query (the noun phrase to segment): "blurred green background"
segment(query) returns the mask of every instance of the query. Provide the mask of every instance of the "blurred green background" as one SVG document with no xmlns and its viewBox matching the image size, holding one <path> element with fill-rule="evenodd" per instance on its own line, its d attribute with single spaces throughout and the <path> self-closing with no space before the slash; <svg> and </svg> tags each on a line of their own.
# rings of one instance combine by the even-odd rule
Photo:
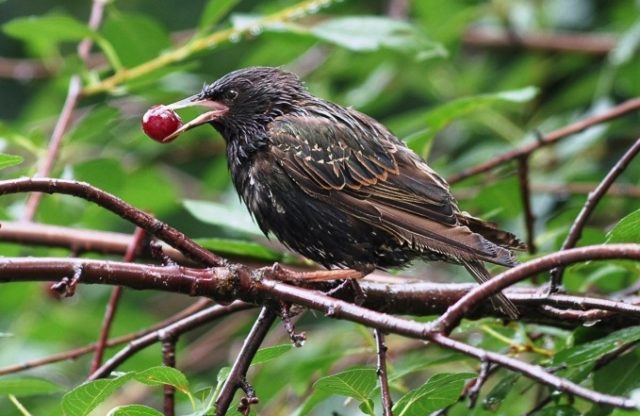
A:
<svg viewBox="0 0 640 416">
<path fill-rule="evenodd" d="M 170 144 L 161 145 L 144 137 L 139 120 L 149 106 L 183 99 L 233 69 L 255 65 L 281 66 L 300 75 L 314 94 L 366 113 L 386 124 L 447 177 L 569 123 L 603 111 L 640 93 L 640 3 L 630 0 L 612 2 L 591 0 L 401 1 L 344 0 L 287 23 L 276 24 L 240 35 L 102 93 L 82 97 L 51 176 L 87 181 L 151 213 L 194 238 L 215 238 L 211 246 L 224 255 L 244 255 L 250 262 L 301 261 L 260 236 L 229 182 L 223 141 L 211 127 L 196 128 Z M 0 153 L 22 156 L 23 163 L 0 171 L 1 179 L 33 175 L 46 152 L 48 140 L 63 105 L 70 76 L 79 72 L 86 87 L 113 74 L 113 61 L 105 63 L 102 46 L 94 46 L 89 68 L 76 56 L 77 35 L 64 18 L 86 23 L 91 7 L 90 1 L 26 1 L 0 0 Z M 535 153 L 529 162 L 538 253 L 557 251 L 587 194 L 640 133 L 640 118 L 636 112 L 576 135 Z M 145 63 L 193 39 L 232 27 L 238 28 L 296 4 L 292 1 L 132 1 L 108 1 L 99 35 L 126 69 Z M 81 287 L 74 298 L 54 301 L 40 284 L 4 284 L 0 290 L 0 365 L 10 365 L 95 341 L 109 292 L 109 287 Z M 298 325 L 309 334 L 308 344 L 257 368 L 251 376 L 261 400 L 258 415 L 289 415 L 318 393 L 311 386 L 318 377 L 356 366 L 374 367 L 370 331 L 350 323 L 326 320 L 307 312 Z M 177 367 L 185 371 L 195 389 L 213 385 L 217 370 L 231 361 L 257 312 L 249 310 L 181 338 Z M 525 228 L 515 164 L 507 164 L 490 173 L 467 179 L 452 188 L 463 210 L 494 221 L 524 238 Z M 389 337 L 392 374 L 408 374 L 394 381 L 394 397 L 411 390 L 436 373 L 478 371 L 477 362 L 398 337 Z M 519 343 L 531 343 L 553 354 L 579 340 L 581 334 L 532 325 L 500 326 L 499 322 L 488 320 L 465 325 L 460 333 L 482 347 L 504 352 L 509 348 L 495 331 Z M 484 390 L 474 411 L 458 403 L 448 414 L 522 414 L 549 391 L 501 370 Z M 44 197 L 35 219 L 46 224 L 132 233 L 132 226 L 98 207 L 70 197 L 55 195 Z M 617 221 L 638 209 L 640 166 L 636 161 L 619 180 L 618 194 L 602 200 L 579 244 L 602 244 Z M 133 332 L 172 314 L 194 300 L 182 296 L 126 291 L 112 334 Z M 612 262 L 577 266 L 566 271 L 568 290 L 612 293 L 636 282 L 638 266 Z M 538 33 L 579 35 L 587 41 L 604 41 L 604 48 L 597 52 L 544 50 L 520 45 L 502 49 L 474 41 L 473 29 L 517 40 Z M 79 384 L 87 371 L 89 357 L 29 371 L 69 389 Z M 132 384 L 94 414 L 104 414 L 117 403 L 142 402 L 158 406 L 161 391 Z M 462 268 L 419 264 L 404 273 L 441 281 L 470 281 Z M 606 409 L 557 396 L 547 407 L 548 414 L 609 413 Z M 28 247 L 0 242 L 0 256 L 67 256 L 67 250 Z M 309 414 L 361 414 L 356 403 L 331 395 Z M 24 209 L 25 195 L 2 196 L 0 220 L 19 220 Z M 33 414 L 58 414 L 59 395 L 23 399 Z M 143 369 L 160 363 L 159 346 L 153 346 L 127 362 L 122 369 Z M 640 362 L 635 352 L 632 360 L 606 376 L 615 381 Z M 266 346 L 288 342 L 282 328 L 275 326 Z M 0 397 L 0 414 L 19 414 L 5 397 Z M 640 384 L 636 376 L 614 393 L 626 394 Z M 531 352 L 522 357 L 542 364 L 549 356 Z M 501 380 L 517 387 L 494 393 Z M 188 402 L 180 397 L 181 415 L 190 412 Z M 189 110 L 181 114 L 185 120 L 198 114 Z M 595 374 L 597 386 L 607 385 Z"/>
</svg>

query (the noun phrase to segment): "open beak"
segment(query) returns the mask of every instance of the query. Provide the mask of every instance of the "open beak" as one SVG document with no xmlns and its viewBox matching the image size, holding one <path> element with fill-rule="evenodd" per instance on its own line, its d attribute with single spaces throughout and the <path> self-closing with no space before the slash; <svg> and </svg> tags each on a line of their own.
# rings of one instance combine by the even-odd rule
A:
<svg viewBox="0 0 640 416">
<path fill-rule="evenodd" d="M 203 107 L 209 110 L 190 121 L 184 124 L 178 129 L 161 141 L 168 142 L 173 140 L 182 133 L 200 125 L 208 123 L 217 119 L 223 116 L 227 113 L 228 107 L 221 103 L 205 98 L 204 99 L 200 93 L 179 101 L 165 106 L 173 110 L 196 106 Z"/>
</svg>

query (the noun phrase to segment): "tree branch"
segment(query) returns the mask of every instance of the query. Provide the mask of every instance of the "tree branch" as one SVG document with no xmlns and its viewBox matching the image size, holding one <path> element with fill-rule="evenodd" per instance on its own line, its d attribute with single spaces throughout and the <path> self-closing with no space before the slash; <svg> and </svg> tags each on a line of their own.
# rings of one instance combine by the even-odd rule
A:
<svg viewBox="0 0 640 416">
<path fill-rule="evenodd" d="M 617 178 L 621 174 L 622 174 L 631 162 L 640 151 L 640 137 L 634 143 L 616 163 L 607 174 L 593 192 L 589 193 L 587 200 L 573 223 L 567 236 L 560 250 L 565 250 L 574 247 L 581 236 L 583 228 L 599 202 L 604 196 L 611 185 Z M 551 274 L 551 284 L 549 288 L 549 292 L 555 292 L 562 283 L 564 268 L 560 267 L 553 270 Z"/>
<path fill-rule="evenodd" d="M 552 132 L 535 141 L 521 147 L 521 148 L 508 151 L 489 160 L 467 169 L 457 174 L 450 176 L 447 180 L 450 185 L 461 181 L 466 178 L 486 172 L 498 166 L 528 155 L 540 148 L 555 143 L 561 139 L 573 134 L 578 133 L 590 127 L 622 116 L 630 112 L 636 111 L 640 109 L 640 98 L 635 98 L 627 101 L 600 114 L 589 117 Z"/>
</svg>

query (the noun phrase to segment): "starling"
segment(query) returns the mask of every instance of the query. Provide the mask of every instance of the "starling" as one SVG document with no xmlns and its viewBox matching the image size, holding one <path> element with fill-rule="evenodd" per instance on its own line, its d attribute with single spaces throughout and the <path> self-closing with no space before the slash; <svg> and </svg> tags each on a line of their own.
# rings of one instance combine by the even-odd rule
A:
<svg viewBox="0 0 640 416">
<path fill-rule="evenodd" d="M 368 273 L 374 270 L 401 267 L 416 259 L 444 261 L 463 265 L 479 283 L 491 278 L 484 265 L 485 261 L 509 267 L 516 265 L 511 250 L 525 247 L 513 234 L 498 229 L 495 225 L 460 211 L 446 181 L 379 122 L 357 111 L 318 98 L 310 94 L 296 75 L 276 68 L 252 67 L 231 72 L 210 85 L 205 85 L 200 93 L 168 106 L 171 110 L 191 106 L 202 106 L 209 109 L 165 138 L 167 142 L 188 129 L 210 123 L 226 141 L 228 164 L 235 188 L 264 233 L 274 235 L 289 248 L 327 267 L 345 267 Z M 495 307 L 511 318 L 518 318 L 518 309 L 500 292 L 492 298 Z"/>
</svg>

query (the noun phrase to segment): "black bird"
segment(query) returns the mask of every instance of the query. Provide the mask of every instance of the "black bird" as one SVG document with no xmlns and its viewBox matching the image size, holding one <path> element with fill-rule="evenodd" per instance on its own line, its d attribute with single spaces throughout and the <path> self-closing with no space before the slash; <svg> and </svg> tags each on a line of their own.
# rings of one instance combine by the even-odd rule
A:
<svg viewBox="0 0 640 416">
<path fill-rule="evenodd" d="M 231 72 L 193 96 L 168 106 L 173 109 L 197 105 L 206 107 L 210 110 L 184 125 L 164 140 L 171 140 L 186 130 L 207 123 L 217 129 L 226 141 L 228 163 L 235 188 L 264 233 L 271 233 L 288 247 L 327 267 L 346 267 L 367 273 L 376 268 L 384 269 L 402 267 L 414 259 L 439 260 L 463 265 L 479 283 L 491 279 L 483 261 L 510 267 L 516 264 L 510 249 L 523 249 L 524 245 L 513 234 L 500 230 L 494 225 L 460 211 L 446 181 L 379 122 L 359 112 L 318 98 L 310 94 L 296 75 L 276 68 L 254 67 Z M 503 294 L 493 297 L 494 306 L 511 318 L 517 318 L 518 310 Z"/>
</svg>

